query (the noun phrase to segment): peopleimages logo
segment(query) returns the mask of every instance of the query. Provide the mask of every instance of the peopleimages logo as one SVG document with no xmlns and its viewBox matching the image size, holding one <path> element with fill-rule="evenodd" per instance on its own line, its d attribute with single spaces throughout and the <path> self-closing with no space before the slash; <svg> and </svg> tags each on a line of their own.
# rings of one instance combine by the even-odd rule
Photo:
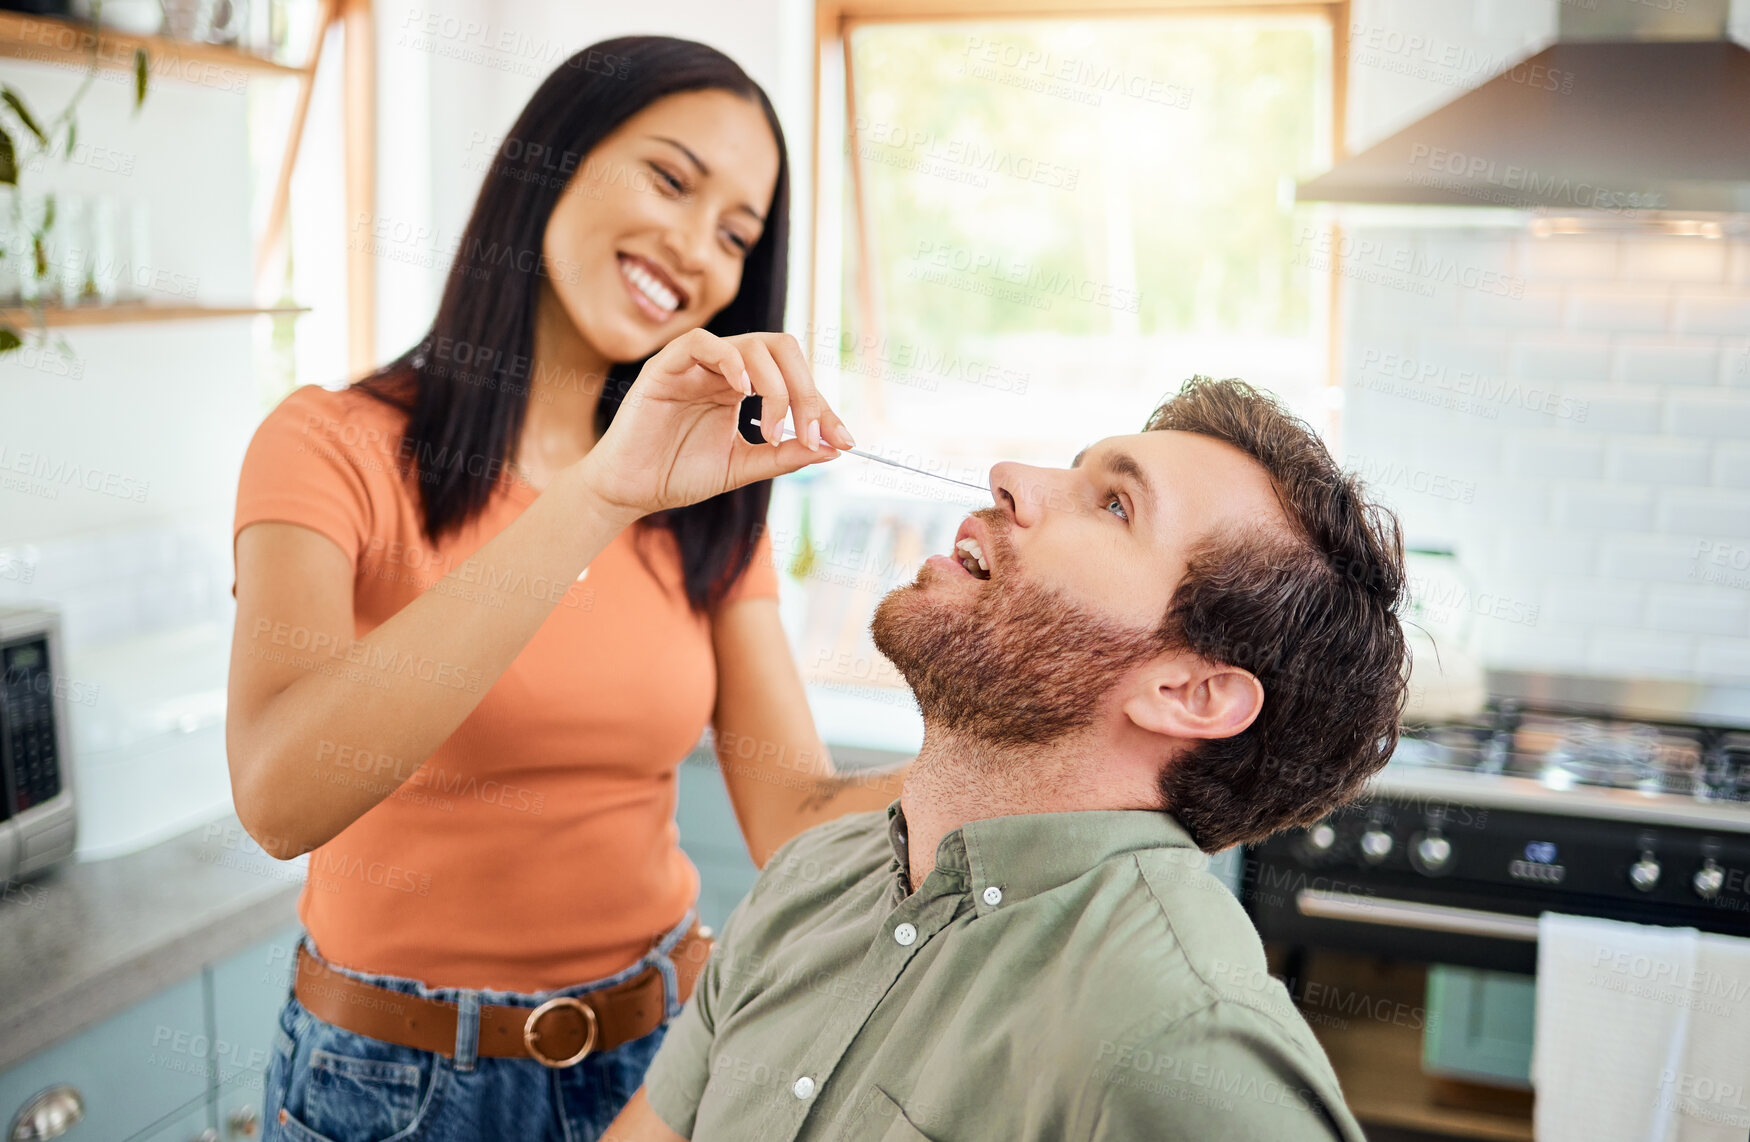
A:
<svg viewBox="0 0 1750 1142">
<path fill-rule="evenodd" d="M 1661 193 L 1610 189 L 1556 175 L 1543 176 L 1535 169 L 1416 142 L 1411 149 L 1410 166 L 1427 168 L 1428 176 L 1414 170 L 1406 177 L 1413 183 L 1443 187 L 1491 202 L 1553 203 L 1615 212 L 1631 209 L 1664 209 L 1668 203 Z M 1488 192 L 1479 183 L 1499 189 Z M 1451 176 L 1443 180 L 1436 175 Z"/>
</svg>

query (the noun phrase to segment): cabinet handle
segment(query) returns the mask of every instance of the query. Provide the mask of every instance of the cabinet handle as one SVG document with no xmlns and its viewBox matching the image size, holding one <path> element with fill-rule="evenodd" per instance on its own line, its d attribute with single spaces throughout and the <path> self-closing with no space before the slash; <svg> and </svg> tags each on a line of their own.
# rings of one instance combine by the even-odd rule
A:
<svg viewBox="0 0 1750 1142">
<path fill-rule="evenodd" d="M 82 1120 L 84 1111 L 82 1096 L 76 1087 L 68 1085 L 57 1085 L 40 1092 L 21 1108 L 13 1120 L 8 1133 L 8 1142 L 39 1142 L 60 1137 Z"/>
<path fill-rule="evenodd" d="M 228 1130 L 233 1137 L 254 1138 L 259 1131 L 259 1118 L 257 1110 L 252 1106 L 244 1106 L 232 1112 L 228 1119 Z"/>
<path fill-rule="evenodd" d="M 219 1136 L 215 1130 L 209 1127 L 205 1129 L 199 1134 L 194 1137 L 190 1142 L 220 1142 Z"/>
</svg>

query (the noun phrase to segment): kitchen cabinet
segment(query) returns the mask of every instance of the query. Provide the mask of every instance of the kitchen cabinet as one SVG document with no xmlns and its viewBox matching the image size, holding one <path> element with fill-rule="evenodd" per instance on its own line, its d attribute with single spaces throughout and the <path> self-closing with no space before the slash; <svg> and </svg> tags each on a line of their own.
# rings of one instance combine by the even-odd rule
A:
<svg viewBox="0 0 1750 1142">
<path fill-rule="evenodd" d="M 699 870 L 701 883 L 697 909 L 702 923 L 720 931 L 734 905 L 750 890 L 758 874 L 744 842 L 721 775 L 708 751 L 695 754 L 679 767 L 679 786 L 676 816 L 681 846 Z"/>
<path fill-rule="evenodd" d="M 204 1098 L 200 1106 L 174 1121 L 143 1135 L 129 1137 L 125 1142 L 213 1142 L 222 1135 L 210 1132 L 209 1109 Z M 78 1132 L 83 1125 L 63 1136 L 70 1141 L 82 1137 Z"/>
<path fill-rule="evenodd" d="M 27 1059 L 0 1074 L 0 1113 L 6 1126 L 40 1090 L 63 1084 L 76 1088 L 84 1104 L 84 1119 L 61 1136 L 71 1142 L 130 1142 L 177 1138 L 162 1131 L 180 1125 L 198 1112 L 201 1125 L 183 1137 L 193 1139 L 205 1125 L 210 1098 L 204 1053 L 206 1049 L 204 980 L 198 975 L 180 981 L 75 1037 Z"/>
<path fill-rule="evenodd" d="M 259 1135 L 262 1086 L 277 1013 L 287 991 L 298 928 L 293 924 L 240 953 L 214 963 L 91 1028 L 0 1073 L 0 1122 L 9 1125 L 24 1105 L 43 1089 L 63 1084 L 76 1088 L 84 1102 L 84 1119 L 60 1136 L 70 1142 L 227 1142 Z"/>
<path fill-rule="evenodd" d="M 290 923 L 241 951 L 213 961 L 119 1013 L 0 1072 L 0 1128 L 9 1126 L 22 1107 L 43 1089 L 63 1084 L 77 1088 L 84 1103 L 85 1118 L 60 1136 L 70 1142 L 233 1142 L 260 1135 L 263 1086 L 277 1018 L 292 976 L 298 926 Z M 677 816 L 682 845 L 701 873 L 700 912 L 703 922 L 718 928 L 758 875 L 743 842 L 722 778 L 711 761 L 695 758 L 680 767 Z"/>
<path fill-rule="evenodd" d="M 245 1122 L 258 1121 L 262 1108 L 263 1083 L 278 1017 L 291 981 L 299 926 L 290 925 L 259 943 L 208 968 L 214 1032 L 214 1087 L 219 1138 L 228 1141 L 252 1136 L 241 1128 Z"/>
</svg>

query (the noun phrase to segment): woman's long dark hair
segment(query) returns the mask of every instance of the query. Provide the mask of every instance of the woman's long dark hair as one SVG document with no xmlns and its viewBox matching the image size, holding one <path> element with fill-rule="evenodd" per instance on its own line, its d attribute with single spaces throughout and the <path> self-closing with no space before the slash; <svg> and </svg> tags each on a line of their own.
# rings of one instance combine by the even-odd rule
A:
<svg viewBox="0 0 1750 1142">
<path fill-rule="evenodd" d="M 420 342 L 355 385 L 408 414 L 401 462 L 417 468 L 426 538 L 434 543 L 483 511 L 519 441 L 530 392 L 535 316 L 541 275 L 551 271 L 540 254 L 548 221 L 571 174 L 583 169 L 591 150 L 626 119 L 661 97 L 687 91 L 719 89 L 748 98 L 763 110 L 779 149 L 778 176 L 764 231 L 745 259 L 739 293 L 705 328 L 721 336 L 781 328 L 786 293 L 789 186 L 787 154 L 777 114 L 763 90 L 729 57 L 703 44 L 669 37 L 637 36 L 602 41 L 571 56 L 544 81 L 498 148 L 458 247 L 432 328 Z M 769 505 L 770 481 L 761 481 L 690 506 L 646 517 L 639 527 L 668 527 L 678 543 L 688 603 L 699 612 L 714 604 L 749 563 Z M 605 379 L 596 415 L 596 434 L 604 433 L 643 361 L 615 365 Z"/>
</svg>

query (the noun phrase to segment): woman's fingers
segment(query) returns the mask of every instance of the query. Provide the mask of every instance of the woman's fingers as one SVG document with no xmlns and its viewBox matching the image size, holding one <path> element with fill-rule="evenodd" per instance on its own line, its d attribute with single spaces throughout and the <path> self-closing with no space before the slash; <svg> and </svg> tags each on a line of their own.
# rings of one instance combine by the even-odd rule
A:
<svg viewBox="0 0 1750 1142">
<path fill-rule="evenodd" d="M 730 484 L 735 487 L 791 473 L 813 464 L 827 462 L 841 454 L 829 447 L 818 450 L 811 449 L 800 439 L 793 438 L 780 442 L 776 448 L 759 446 L 737 447 L 732 454 Z"/>
<path fill-rule="evenodd" d="M 819 392 L 806 356 L 797 340 L 787 333 L 765 335 L 787 382 L 795 409 L 794 419 L 799 437 L 812 446 L 823 445 L 845 449 L 854 443 L 844 425 Z"/>
<path fill-rule="evenodd" d="M 754 387 L 761 397 L 760 425 L 761 433 L 769 444 L 777 444 L 782 436 L 785 412 L 790 403 L 790 393 L 784 377 L 767 346 L 762 340 L 750 339 L 741 345 L 743 358 L 747 363 Z M 802 420 L 797 416 L 798 438 L 801 434 Z"/>
<path fill-rule="evenodd" d="M 737 345 L 697 327 L 671 342 L 669 346 L 677 351 L 677 359 L 673 364 L 673 372 L 683 372 L 694 363 L 720 375 L 732 388 L 746 396 L 754 393 L 748 374 L 747 364 Z"/>
</svg>

